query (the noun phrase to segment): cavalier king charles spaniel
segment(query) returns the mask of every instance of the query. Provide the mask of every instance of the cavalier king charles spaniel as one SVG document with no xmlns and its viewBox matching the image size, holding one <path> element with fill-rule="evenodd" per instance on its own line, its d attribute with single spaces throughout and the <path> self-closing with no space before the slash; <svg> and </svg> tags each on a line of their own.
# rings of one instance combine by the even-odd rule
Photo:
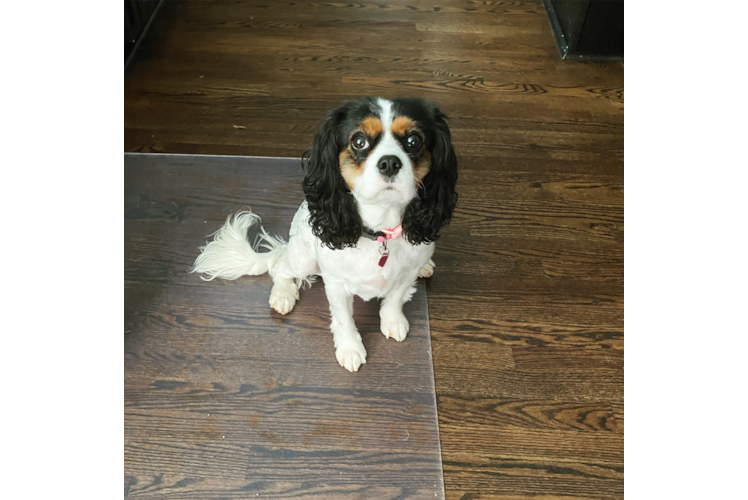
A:
<svg viewBox="0 0 748 500">
<path fill-rule="evenodd" d="M 307 172 L 303 182 L 304 200 L 293 219 L 288 242 L 269 235 L 260 227 L 259 244 L 253 249 L 247 238 L 247 229 L 260 219 L 250 211 L 243 211 L 229 217 L 224 226 L 214 234 L 214 240 L 202 248 L 192 270 L 207 280 L 216 278 L 235 279 L 243 275 L 259 275 L 268 271 L 274 282 L 268 303 L 280 314 L 290 313 L 299 297 L 299 289 L 315 275 L 323 278 L 332 318 L 331 326 L 337 362 L 352 373 L 366 362 L 367 354 L 353 319 L 353 295 L 364 299 L 381 298 L 380 328 L 385 337 L 403 341 L 409 330 L 409 323 L 402 311 L 403 304 L 411 299 L 417 277 L 430 277 L 434 271 L 432 257 L 440 231 L 450 220 L 456 205 L 457 164 L 445 115 L 432 103 L 419 99 L 400 98 L 391 100 L 367 97 L 346 102 L 329 113 L 302 160 Z"/>
</svg>

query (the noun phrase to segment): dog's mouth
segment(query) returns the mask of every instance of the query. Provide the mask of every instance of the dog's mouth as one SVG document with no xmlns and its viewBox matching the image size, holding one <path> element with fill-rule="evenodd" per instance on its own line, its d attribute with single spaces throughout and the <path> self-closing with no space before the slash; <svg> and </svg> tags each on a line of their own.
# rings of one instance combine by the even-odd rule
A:
<svg viewBox="0 0 748 500">
<path fill-rule="evenodd" d="M 397 187 L 388 185 L 389 186 L 383 186 L 371 193 L 368 197 L 364 197 L 364 201 L 377 202 L 394 202 L 399 200 L 403 197 L 403 193 Z"/>
<path fill-rule="evenodd" d="M 401 183 L 393 183 L 382 187 L 377 192 L 373 199 L 377 200 L 379 202 L 398 203 L 409 202 L 415 193 L 410 191 Z"/>
</svg>

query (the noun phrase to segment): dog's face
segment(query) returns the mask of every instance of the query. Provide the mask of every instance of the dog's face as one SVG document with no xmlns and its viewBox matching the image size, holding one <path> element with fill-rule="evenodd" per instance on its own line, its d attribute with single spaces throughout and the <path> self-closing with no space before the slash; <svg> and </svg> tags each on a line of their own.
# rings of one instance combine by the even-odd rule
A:
<svg viewBox="0 0 748 500">
<path fill-rule="evenodd" d="M 416 194 L 417 187 L 429 171 L 431 164 L 431 154 L 426 145 L 426 133 L 432 125 L 429 114 L 422 103 L 415 101 L 387 101 L 383 99 L 361 99 L 346 114 L 346 119 L 338 126 L 342 150 L 338 158 L 342 177 L 356 199 L 366 202 L 379 201 L 407 204 Z"/>
<path fill-rule="evenodd" d="M 363 228 L 358 210 L 365 204 L 391 204 L 403 207 L 403 235 L 413 244 L 432 242 L 438 238 L 440 230 L 450 219 L 456 203 L 457 165 L 444 115 L 431 103 L 418 99 L 386 99 L 366 97 L 347 102 L 329 113 L 322 127 L 315 137 L 308 163 L 308 172 L 303 184 L 310 212 L 310 220 L 314 233 L 329 247 L 338 249 L 356 245 Z"/>
</svg>

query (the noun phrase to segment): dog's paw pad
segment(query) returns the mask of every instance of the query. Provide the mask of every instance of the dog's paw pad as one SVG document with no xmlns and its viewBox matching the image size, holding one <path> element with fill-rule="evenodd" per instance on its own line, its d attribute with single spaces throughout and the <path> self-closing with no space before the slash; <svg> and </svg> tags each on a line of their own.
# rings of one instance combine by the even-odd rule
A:
<svg viewBox="0 0 748 500">
<path fill-rule="evenodd" d="M 341 366 L 351 372 L 357 371 L 361 365 L 366 363 L 366 352 L 362 344 L 360 347 L 343 347 L 336 349 L 336 358 Z"/>
<path fill-rule="evenodd" d="M 400 317 L 382 319 L 380 326 L 381 331 L 386 338 L 392 338 L 401 343 L 406 338 L 409 331 L 409 323 L 407 319 L 404 315 L 400 315 Z"/>
<path fill-rule="evenodd" d="M 419 279 L 420 278 L 427 278 L 433 275 L 435 266 L 435 263 L 430 258 L 428 262 L 421 269 L 418 274 Z"/>
</svg>

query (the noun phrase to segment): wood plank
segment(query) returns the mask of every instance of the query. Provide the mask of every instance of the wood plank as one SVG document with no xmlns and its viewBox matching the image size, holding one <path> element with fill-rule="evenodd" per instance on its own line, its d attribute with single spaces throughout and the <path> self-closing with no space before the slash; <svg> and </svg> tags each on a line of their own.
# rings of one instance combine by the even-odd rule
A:
<svg viewBox="0 0 748 500">
<path fill-rule="evenodd" d="M 595 348 L 589 349 L 549 347 L 512 347 L 512 357 L 516 368 L 525 371 L 543 371 L 556 372 L 569 369 L 596 369 L 600 368 L 623 369 L 623 349 L 601 348 L 595 345 Z"/>
<path fill-rule="evenodd" d="M 519 427 L 539 429 L 556 429 L 581 432 L 610 432 L 623 433 L 615 416 L 617 403 L 570 401 L 554 401 L 546 399 L 515 399 L 484 397 L 470 397 L 462 394 L 452 395 L 441 395 L 438 400 L 440 421 L 451 425 L 474 424 L 499 427 Z"/>
<path fill-rule="evenodd" d="M 616 424 L 621 433 L 624 429 L 624 406 L 623 401 L 619 403 L 613 403 L 612 406 L 614 412 L 614 416 L 616 420 Z"/>
<path fill-rule="evenodd" d="M 466 396 L 529 399 L 545 399 L 549 401 L 568 400 L 619 402 L 623 400 L 623 371 L 614 369 L 597 369 L 592 377 L 590 369 L 570 370 L 553 373 L 499 369 L 491 369 L 484 365 L 480 372 L 469 366 L 461 367 L 443 366 L 435 376 L 440 395 L 453 395 L 458 394 Z"/>
<path fill-rule="evenodd" d="M 445 472 L 450 479 L 448 485 L 450 492 L 447 498 L 454 498 L 458 499 L 473 498 L 469 492 L 477 489 L 482 492 L 478 498 L 496 500 L 527 498 L 558 499 L 563 498 L 623 498 L 623 468 L 611 464 L 559 462 L 551 460 L 544 460 L 539 463 L 532 460 L 500 457 L 491 459 L 477 458 L 468 454 L 456 453 L 453 460 L 444 460 Z M 563 495 L 556 494 L 563 491 Z"/>
</svg>

